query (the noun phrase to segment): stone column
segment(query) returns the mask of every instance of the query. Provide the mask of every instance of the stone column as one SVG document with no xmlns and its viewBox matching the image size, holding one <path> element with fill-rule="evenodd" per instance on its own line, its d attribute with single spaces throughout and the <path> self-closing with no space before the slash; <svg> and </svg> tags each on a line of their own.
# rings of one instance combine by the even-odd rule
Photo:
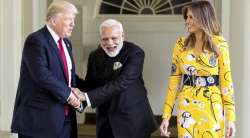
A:
<svg viewBox="0 0 250 138">
<path fill-rule="evenodd" d="M 22 33 L 21 29 L 22 27 L 21 12 L 22 14 L 21 7 L 21 0 L 0 0 L 0 28 L 1 32 L 0 37 L 0 90 L 0 138 L 8 138 L 15 137 L 15 135 L 10 133 L 10 127 L 12 118 L 13 108 L 19 74 L 20 62 L 22 43 Z"/>
<path fill-rule="evenodd" d="M 250 110 L 249 106 L 250 102 L 250 61 L 249 63 L 250 55 L 250 25 L 249 27 L 250 22 L 250 18 L 249 14 L 250 4 L 250 0 L 231 0 L 231 11 L 230 22 L 231 20 L 230 29 L 230 44 L 232 67 L 233 77 L 235 85 L 235 91 L 236 111 L 236 115 L 237 120 L 236 125 L 237 129 L 236 138 L 246 138 L 250 137 L 249 125 L 250 121 Z"/>
<path fill-rule="evenodd" d="M 10 127 L 12 118 L 14 103 L 17 87 L 19 76 L 21 56 L 23 44 L 24 40 L 28 34 L 38 29 L 44 24 L 47 4 L 46 6 L 47 1 L 29 0 L 0 0 L 0 61 L 0 138 L 9 138 L 18 137 L 14 134 L 10 134 Z"/>
</svg>

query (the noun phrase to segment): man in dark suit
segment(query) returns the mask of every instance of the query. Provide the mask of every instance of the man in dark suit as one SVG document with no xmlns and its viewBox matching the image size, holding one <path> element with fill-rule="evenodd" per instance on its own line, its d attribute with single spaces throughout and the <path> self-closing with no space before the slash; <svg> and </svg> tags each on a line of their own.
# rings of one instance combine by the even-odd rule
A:
<svg viewBox="0 0 250 138">
<path fill-rule="evenodd" d="M 124 41 L 124 36 L 122 24 L 116 20 L 108 19 L 103 22 L 100 26 L 101 45 L 89 55 L 87 73 L 85 81 L 86 81 L 85 92 L 81 98 L 87 101 L 88 105 L 94 108 L 97 107 L 96 113 L 97 115 L 97 138 L 149 138 L 151 134 L 157 127 L 147 96 L 147 92 L 144 83 L 142 74 L 143 70 L 144 52 L 141 48 L 132 43 Z"/>
<path fill-rule="evenodd" d="M 71 33 L 75 24 L 74 23 L 75 16 L 78 11 L 74 5 L 65 1 L 57 1 L 59 2 L 54 2 L 49 6 L 47 14 L 46 25 L 41 29 L 29 35 L 26 40 L 24 45 L 21 64 L 19 85 L 17 91 L 11 129 L 13 133 L 18 133 L 19 138 L 77 138 L 75 107 L 76 108 L 80 109 L 81 103 L 77 96 L 71 91 L 71 87 L 75 87 L 76 81 L 74 62 L 72 54 L 72 49 L 70 41 L 66 38 L 71 37 Z"/>
</svg>

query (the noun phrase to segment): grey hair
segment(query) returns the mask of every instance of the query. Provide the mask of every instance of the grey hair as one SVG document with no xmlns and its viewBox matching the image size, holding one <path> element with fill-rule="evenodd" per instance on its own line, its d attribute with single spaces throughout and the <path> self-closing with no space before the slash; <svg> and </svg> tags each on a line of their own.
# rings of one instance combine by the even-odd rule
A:
<svg viewBox="0 0 250 138">
<path fill-rule="evenodd" d="M 46 16 L 46 21 L 48 21 L 53 17 L 59 14 L 59 13 L 63 13 L 68 12 L 68 11 L 73 13 L 74 14 L 78 14 L 78 11 L 76 7 L 72 3 L 65 1 L 56 1 L 54 2 L 53 2 L 49 5 Z"/>
<path fill-rule="evenodd" d="M 123 27 L 121 23 L 121 22 L 118 21 L 114 19 L 108 19 L 104 21 L 103 21 L 100 26 L 99 29 L 100 35 L 102 32 L 102 28 L 105 27 L 118 27 L 119 30 L 122 34 L 123 32 Z"/>
</svg>

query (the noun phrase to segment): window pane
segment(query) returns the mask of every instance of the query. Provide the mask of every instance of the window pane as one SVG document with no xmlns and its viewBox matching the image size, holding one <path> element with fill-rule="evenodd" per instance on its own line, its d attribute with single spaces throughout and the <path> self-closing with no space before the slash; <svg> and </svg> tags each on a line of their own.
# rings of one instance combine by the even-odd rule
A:
<svg viewBox="0 0 250 138">
<path fill-rule="evenodd" d="M 99 14 L 136 14 L 151 15 L 155 15 L 159 14 L 162 15 L 177 14 L 181 14 L 181 10 L 183 6 L 191 2 L 193 0 L 102 0 L 100 5 L 101 5 L 99 9 Z"/>
</svg>

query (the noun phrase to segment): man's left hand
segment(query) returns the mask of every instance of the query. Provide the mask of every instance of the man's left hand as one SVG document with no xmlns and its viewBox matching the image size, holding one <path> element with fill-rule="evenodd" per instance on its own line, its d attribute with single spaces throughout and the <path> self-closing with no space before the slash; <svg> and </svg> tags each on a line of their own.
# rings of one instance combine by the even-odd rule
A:
<svg viewBox="0 0 250 138">
<path fill-rule="evenodd" d="M 86 98 L 84 92 L 81 91 L 77 88 L 71 88 L 73 93 L 75 94 L 80 101 L 86 101 Z"/>
</svg>

